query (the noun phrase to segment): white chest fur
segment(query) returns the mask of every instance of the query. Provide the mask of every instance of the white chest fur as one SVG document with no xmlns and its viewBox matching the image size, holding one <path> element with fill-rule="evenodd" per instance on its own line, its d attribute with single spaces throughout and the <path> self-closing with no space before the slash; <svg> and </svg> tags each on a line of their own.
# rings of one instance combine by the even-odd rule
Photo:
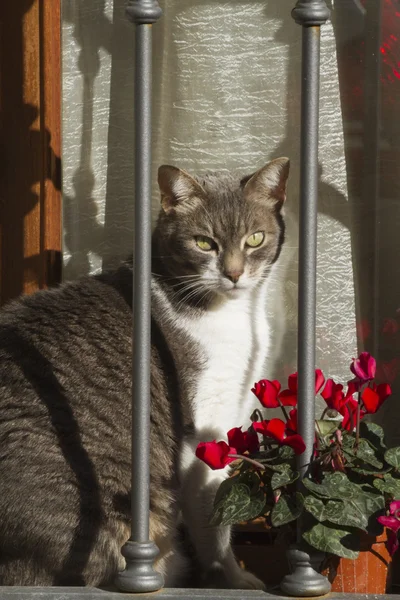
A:
<svg viewBox="0 0 400 600">
<path fill-rule="evenodd" d="M 252 407 L 258 404 L 250 389 L 256 380 L 262 376 L 262 369 L 268 350 L 269 330 L 266 315 L 266 285 L 258 290 L 225 302 L 209 311 L 199 319 L 184 324 L 190 331 L 191 336 L 198 342 L 204 361 L 204 368 L 196 385 L 196 390 L 193 402 L 194 425 L 197 433 L 209 439 L 212 433 L 225 436 L 229 429 L 236 426 L 248 426 Z"/>
</svg>

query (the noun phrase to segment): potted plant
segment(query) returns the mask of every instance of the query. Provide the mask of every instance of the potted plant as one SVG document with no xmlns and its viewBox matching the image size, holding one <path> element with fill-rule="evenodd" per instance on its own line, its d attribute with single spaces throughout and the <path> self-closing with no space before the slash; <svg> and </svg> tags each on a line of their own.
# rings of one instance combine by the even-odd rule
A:
<svg viewBox="0 0 400 600">
<path fill-rule="evenodd" d="M 284 532 L 291 537 L 300 518 L 302 539 L 308 545 L 326 555 L 321 569 L 333 583 L 333 591 L 385 593 L 390 577 L 390 556 L 396 548 L 395 539 L 400 528 L 400 483 L 400 447 L 387 449 L 382 428 L 366 417 L 375 413 L 391 393 L 389 384 L 375 384 L 376 361 L 365 352 L 351 362 L 352 379 L 347 383 L 347 389 L 330 379 L 326 381 L 322 372 L 316 369 L 315 393 L 321 395 L 327 405 L 321 417 L 315 421 L 315 443 L 307 473 L 299 486 L 296 456 L 304 452 L 305 444 L 297 429 L 297 374 L 290 375 L 287 389 L 282 390 L 279 381 L 261 380 L 251 389 L 265 409 L 281 408 L 283 418 L 266 419 L 260 408 L 251 415 L 251 426 L 246 430 L 239 426 L 227 432 L 227 440 L 202 442 L 197 446 L 196 455 L 213 469 L 221 469 L 230 464 L 233 468 L 232 475 L 221 483 L 215 498 L 211 524 L 234 524 L 262 517 L 267 527 Z M 373 573 L 373 581 L 365 581 L 367 572 Z M 366 561 L 376 561 L 373 567 L 366 568 Z M 384 525 L 391 531 L 387 540 Z"/>
</svg>

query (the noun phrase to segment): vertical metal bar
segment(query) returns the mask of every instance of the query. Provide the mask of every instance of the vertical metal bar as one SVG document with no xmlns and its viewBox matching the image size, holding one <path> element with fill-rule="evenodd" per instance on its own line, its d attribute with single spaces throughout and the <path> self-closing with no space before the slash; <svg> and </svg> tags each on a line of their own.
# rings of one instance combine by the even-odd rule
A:
<svg viewBox="0 0 400 600">
<path fill-rule="evenodd" d="M 151 94 L 151 25 L 143 25 L 136 28 L 136 100 L 135 163 L 135 213 L 133 322 L 134 326 L 133 353 L 133 374 L 132 465 L 132 527 L 132 538 L 139 542 L 147 541 L 149 534 L 148 517 L 149 495 L 149 430 L 150 408 L 149 400 L 150 382 L 150 351 L 151 343 L 150 316 L 151 296 L 151 175 L 150 171 L 151 157 L 151 140 L 150 136 L 151 110 L 150 102 Z"/>
<path fill-rule="evenodd" d="M 315 352 L 316 302 L 317 203 L 318 197 L 318 130 L 319 108 L 319 73 L 320 27 L 316 26 L 303 27 L 302 38 L 302 58 L 301 125 L 300 175 L 299 225 L 299 269 L 298 302 L 298 413 L 299 431 L 305 442 L 307 450 L 298 458 L 300 473 L 304 476 L 311 458 L 314 441 L 315 401 Z"/>
<path fill-rule="evenodd" d="M 315 432 L 315 349 L 317 218 L 318 182 L 318 136 L 319 102 L 320 38 L 320 27 L 329 17 L 330 13 L 324 0 L 299 0 L 292 12 L 293 19 L 302 26 L 302 80 L 301 103 L 300 197 L 299 226 L 299 281 L 298 304 L 298 414 L 299 432 L 306 443 L 306 450 L 299 458 L 298 465 L 301 477 L 305 476 L 312 454 Z M 315 571 L 312 566 L 312 558 L 307 551 L 301 550 L 301 532 L 299 528 L 298 543 L 300 547 L 289 551 L 289 559 L 293 572 L 282 580 L 281 588 L 284 593 L 295 596 L 314 596 L 326 594 L 330 591 L 330 585 L 327 579 Z"/>
<path fill-rule="evenodd" d="M 131 537 L 121 550 L 126 560 L 126 569 L 117 576 L 116 585 L 121 591 L 132 592 L 150 592 L 158 590 L 163 586 L 163 576 L 154 569 L 153 563 L 159 552 L 157 547 L 149 538 L 149 517 L 150 485 L 149 463 L 150 449 L 150 363 L 151 341 L 151 297 L 150 293 L 151 279 L 151 93 L 152 71 L 152 23 L 156 22 L 161 15 L 161 9 L 155 0 L 131 0 L 127 9 L 127 16 L 136 25 L 135 52 L 135 215 L 133 325 L 132 446 L 132 485 L 131 502 L 132 520 Z"/>
</svg>

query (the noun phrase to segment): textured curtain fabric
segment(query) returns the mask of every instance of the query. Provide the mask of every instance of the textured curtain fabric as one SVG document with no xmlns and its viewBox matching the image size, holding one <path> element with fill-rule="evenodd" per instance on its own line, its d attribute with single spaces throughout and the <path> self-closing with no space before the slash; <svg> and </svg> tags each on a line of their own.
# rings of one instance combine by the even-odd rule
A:
<svg viewBox="0 0 400 600">
<path fill-rule="evenodd" d="M 214 169 L 235 169 L 244 174 L 252 172 L 274 157 L 289 155 L 292 164 L 287 207 L 288 234 L 279 273 L 271 285 L 270 302 L 265 308 L 270 312 L 274 330 L 274 354 L 266 368 L 265 375 L 282 379 L 295 369 L 297 336 L 297 275 L 301 49 L 301 28 L 290 18 L 291 2 L 271 0 L 226 1 L 212 0 L 170 0 L 162 2 L 163 18 L 154 26 L 153 151 L 153 215 L 157 215 L 159 201 L 156 184 L 156 171 L 159 164 L 170 163 L 192 172 Z M 134 26 L 125 20 L 123 0 L 64 0 L 63 21 L 63 165 L 64 211 L 64 278 L 69 279 L 110 266 L 131 252 L 133 224 L 133 113 L 133 91 Z M 357 353 L 355 276 L 352 231 L 354 217 L 349 196 L 349 157 L 345 150 L 346 133 L 343 122 L 343 84 L 338 69 L 338 53 L 349 41 L 346 36 L 346 15 L 339 14 L 339 5 L 354 4 L 354 23 L 363 31 L 363 4 L 350 0 L 340 0 L 333 7 L 333 20 L 322 28 L 321 51 L 320 135 L 320 175 L 318 251 L 317 365 L 329 376 L 347 381 L 349 360 Z"/>
</svg>

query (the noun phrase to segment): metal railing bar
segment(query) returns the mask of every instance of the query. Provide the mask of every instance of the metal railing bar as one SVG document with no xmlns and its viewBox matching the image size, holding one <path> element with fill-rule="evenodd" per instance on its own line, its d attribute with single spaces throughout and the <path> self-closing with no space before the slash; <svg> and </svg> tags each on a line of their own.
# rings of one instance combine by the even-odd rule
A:
<svg viewBox="0 0 400 600">
<path fill-rule="evenodd" d="M 149 540 L 150 470 L 150 369 L 151 343 L 151 103 L 152 73 L 152 25 L 161 17 L 161 10 L 156 0 L 131 0 L 126 10 L 128 18 L 135 24 L 135 223 L 133 277 L 133 324 L 132 403 L 132 448 L 131 537 L 121 551 L 126 560 L 126 569 L 117 575 L 116 584 L 121 591 L 132 592 L 150 592 L 158 590 L 163 586 L 163 576 L 154 569 L 154 561 L 159 552 L 155 543 Z"/>
<path fill-rule="evenodd" d="M 293 18 L 302 28 L 301 120 L 300 163 L 299 232 L 298 333 L 298 429 L 306 444 L 306 451 L 298 457 L 298 465 L 301 477 L 305 476 L 312 456 L 315 433 L 315 359 L 317 232 L 318 172 L 319 81 L 320 63 L 320 27 L 331 16 L 324 0 L 299 0 L 292 12 Z M 301 543 L 301 522 L 298 528 L 298 547 L 291 549 L 288 553 L 292 568 L 292 573 L 284 578 L 281 585 L 282 591 L 292 596 L 314 596 L 326 594 L 331 590 L 327 578 L 314 571 L 311 556 Z"/>
</svg>

